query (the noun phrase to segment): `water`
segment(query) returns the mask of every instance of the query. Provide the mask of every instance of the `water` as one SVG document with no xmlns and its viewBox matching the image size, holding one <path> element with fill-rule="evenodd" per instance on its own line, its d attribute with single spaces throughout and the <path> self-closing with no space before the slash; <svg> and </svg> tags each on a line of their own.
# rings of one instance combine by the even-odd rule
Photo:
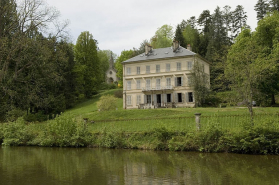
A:
<svg viewBox="0 0 279 185">
<path fill-rule="evenodd" d="M 176 185 L 191 184 L 189 185 L 202 184 L 215 184 L 262 184 L 278 184 L 279 180 L 279 156 L 264 156 L 229 154 L 208 154 L 192 152 L 160 152 L 136 150 L 91 149 L 87 148 L 75 149 L 77 148 L 49 148 L 27 147 L 5 147 L 0 149 L 0 185 L 13 185 L 17 184 L 24 185 L 42 185 L 85 184 L 104 185 L 108 184 L 113 185 L 130 185 L 134 184 L 151 185 L 161 185 L 165 184 Z"/>
</svg>

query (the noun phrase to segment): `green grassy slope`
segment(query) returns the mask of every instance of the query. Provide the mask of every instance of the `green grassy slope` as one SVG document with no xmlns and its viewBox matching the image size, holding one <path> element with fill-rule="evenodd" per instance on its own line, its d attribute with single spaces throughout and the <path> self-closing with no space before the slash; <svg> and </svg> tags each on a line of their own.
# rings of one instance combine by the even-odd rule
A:
<svg viewBox="0 0 279 185">
<path fill-rule="evenodd" d="M 97 103 L 99 99 L 102 95 L 110 94 L 114 94 L 117 89 L 110 90 L 104 91 L 90 99 L 79 104 L 75 107 L 66 111 L 64 114 L 67 115 L 71 115 L 72 117 L 76 117 L 89 118 L 89 120 L 96 120 L 94 121 L 102 120 L 108 120 L 137 119 L 160 118 L 169 118 L 182 117 L 193 116 L 197 112 L 202 113 L 203 116 L 222 115 L 229 115 L 248 114 L 248 108 L 237 108 L 233 107 L 223 108 L 187 108 L 157 109 L 144 109 L 146 110 L 140 109 L 124 110 L 122 106 L 123 106 L 123 99 L 118 98 L 117 105 L 118 109 L 113 111 L 109 111 L 99 112 L 97 108 Z M 255 113 L 274 113 L 279 112 L 279 108 L 272 107 L 270 108 L 254 108 Z"/>
</svg>

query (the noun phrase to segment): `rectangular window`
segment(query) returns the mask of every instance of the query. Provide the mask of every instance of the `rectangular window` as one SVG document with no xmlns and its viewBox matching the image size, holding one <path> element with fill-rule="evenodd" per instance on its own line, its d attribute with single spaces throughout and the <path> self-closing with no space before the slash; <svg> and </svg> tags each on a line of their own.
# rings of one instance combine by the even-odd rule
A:
<svg viewBox="0 0 279 185">
<path fill-rule="evenodd" d="M 131 75 L 131 68 L 129 67 L 127 67 L 126 70 L 127 75 Z"/>
<path fill-rule="evenodd" d="M 140 74 L 140 67 L 137 67 L 137 74 Z"/>
<path fill-rule="evenodd" d="M 150 66 L 146 66 L 146 74 L 149 74 L 150 72 Z"/>
<path fill-rule="evenodd" d="M 151 83 L 150 79 L 147 79 L 146 82 L 146 89 L 149 90 L 151 89 Z"/>
<path fill-rule="evenodd" d="M 127 90 L 131 90 L 131 81 L 127 81 Z"/>
<path fill-rule="evenodd" d="M 176 80 L 176 86 L 182 86 L 182 77 L 177 77 Z"/>
<path fill-rule="evenodd" d="M 141 95 L 137 95 L 137 105 L 141 104 Z"/>
<path fill-rule="evenodd" d="M 188 102 L 193 102 L 193 94 L 194 93 L 190 92 L 188 94 Z"/>
<path fill-rule="evenodd" d="M 159 90 L 161 89 L 160 82 L 161 80 L 160 79 L 156 79 L 156 89 Z"/>
<path fill-rule="evenodd" d="M 151 95 L 146 95 L 147 100 L 147 104 L 148 102 L 150 105 L 151 101 Z"/>
<path fill-rule="evenodd" d="M 166 85 L 168 89 L 171 88 L 171 78 L 166 78 Z"/>
<path fill-rule="evenodd" d="M 166 72 L 169 72 L 170 70 L 170 64 L 166 64 Z"/>
<path fill-rule="evenodd" d="M 177 63 L 177 71 L 180 71 L 181 69 L 181 63 Z"/>
<path fill-rule="evenodd" d="M 182 93 L 177 93 L 178 102 L 181 103 L 182 101 Z"/>
<path fill-rule="evenodd" d="M 160 65 L 156 65 L 156 73 L 159 73 L 160 71 Z"/>
<path fill-rule="evenodd" d="M 188 65 L 188 70 L 192 70 L 192 62 L 191 61 L 187 63 Z"/>
<path fill-rule="evenodd" d="M 141 81 L 139 80 L 137 80 L 137 89 L 141 89 Z"/>
<path fill-rule="evenodd" d="M 126 99 L 126 103 L 127 105 L 131 105 L 132 104 L 131 99 L 131 95 L 127 95 Z"/>
<path fill-rule="evenodd" d="M 171 102 L 171 94 L 167 94 L 167 101 L 168 103 Z"/>
</svg>

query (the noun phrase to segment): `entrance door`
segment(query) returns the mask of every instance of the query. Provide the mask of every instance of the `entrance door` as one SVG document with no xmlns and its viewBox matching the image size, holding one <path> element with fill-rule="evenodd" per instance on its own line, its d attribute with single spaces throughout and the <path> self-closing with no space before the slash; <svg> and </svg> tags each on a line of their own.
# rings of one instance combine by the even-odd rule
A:
<svg viewBox="0 0 279 185">
<path fill-rule="evenodd" d="M 156 96 L 157 102 L 157 106 L 160 107 L 161 107 L 161 94 L 157 94 L 157 98 Z"/>
</svg>

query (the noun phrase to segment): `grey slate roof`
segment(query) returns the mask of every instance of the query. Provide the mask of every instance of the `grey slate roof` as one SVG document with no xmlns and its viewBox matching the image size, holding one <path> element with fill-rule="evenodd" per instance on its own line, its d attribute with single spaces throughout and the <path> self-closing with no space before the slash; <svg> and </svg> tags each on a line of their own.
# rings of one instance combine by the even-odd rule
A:
<svg viewBox="0 0 279 185">
<path fill-rule="evenodd" d="M 180 46 L 178 50 L 175 52 L 174 53 L 172 47 L 162 48 L 156 49 L 152 49 L 152 52 L 147 55 L 145 55 L 145 53 L 139 55 L 122 62 L 123 63 L 134 62 L 139 61 L 152 60 L 166 58 L 180 57 L 187 56 L 192 56 L 197 54 L 193 52 Z"/>
</svg>

